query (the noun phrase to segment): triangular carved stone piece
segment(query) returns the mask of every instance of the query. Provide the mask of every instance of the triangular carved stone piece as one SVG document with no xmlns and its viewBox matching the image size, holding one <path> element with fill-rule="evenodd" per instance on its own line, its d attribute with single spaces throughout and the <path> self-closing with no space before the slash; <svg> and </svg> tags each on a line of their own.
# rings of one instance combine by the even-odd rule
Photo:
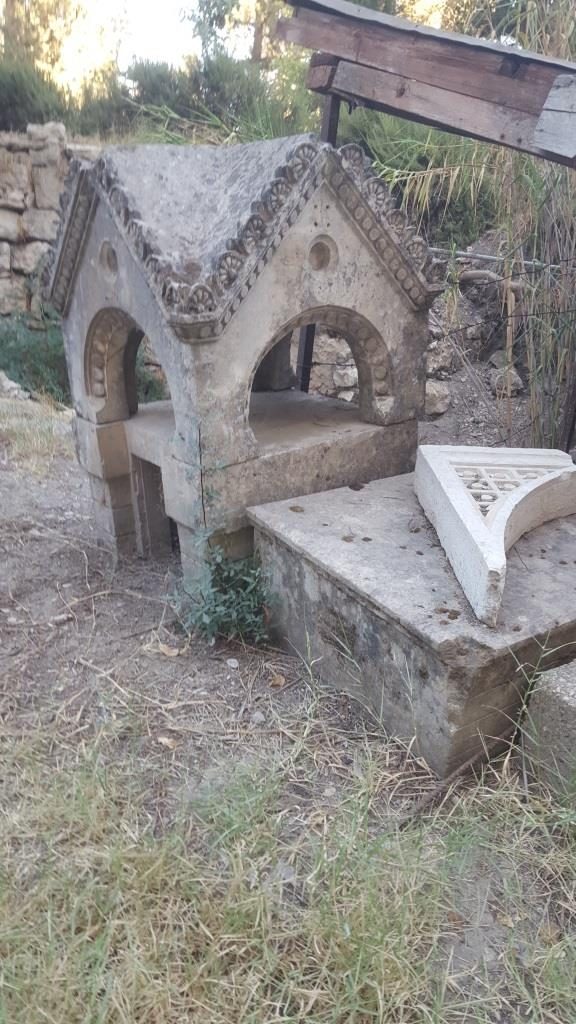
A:
<svg viewBox="0 0 576 1024">
<path fill-rule="evenodd" d="M 506 572 L 506 551 L 525 533 L 550 520 L 576 513 L 576 469 L 570 456 L 562 451 L 547 449 L 498 449 L 483 447 L 425 445 L 419 447 L 415 475 L 415 494 L 436 531 L 456 576 L 478 619 L 492 627 L 496 626 L 504 589 Z"/>
</svg>

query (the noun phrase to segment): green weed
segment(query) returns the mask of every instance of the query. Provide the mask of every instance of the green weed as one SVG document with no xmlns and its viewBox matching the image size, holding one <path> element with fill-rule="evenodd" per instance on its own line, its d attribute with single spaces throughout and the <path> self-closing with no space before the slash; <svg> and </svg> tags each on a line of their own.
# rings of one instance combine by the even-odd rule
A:
<svg viewBox="0 0 576 1024">
<path fill-rule="evenodd" d="M 259 644 L 268 639 L 268 608 L 269 597 L 264 571 L 255 557 L 236 560 L 228 559 L 220 548 L 215 547 L 209 553 L 201 576 L 195 584 L 187 583 L 174 601 L 182 625 L 186 632 L 197 631 L 210 640 L 220 637 Z"/>
</svg>

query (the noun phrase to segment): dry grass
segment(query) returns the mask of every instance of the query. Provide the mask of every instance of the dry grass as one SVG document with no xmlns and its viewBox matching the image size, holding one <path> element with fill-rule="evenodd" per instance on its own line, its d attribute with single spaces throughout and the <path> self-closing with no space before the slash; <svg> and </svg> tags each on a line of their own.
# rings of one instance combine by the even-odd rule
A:
<svg viewBox="0 0 576 1024">
<path fill-rule="evenodd" d="M 45 473 L 56 455 L 71 455 L 73 450 L 69 413 L 60 411 L 48 398 L 41 401 L 25 400 L 0 399 L 0 459 L 2 448 L 14 460 L 25 464 L 26 468 L 38 473 Z"/>
<path fill-rule="evenodd" d="M 206 1021 L 216 1024 L 312 1021 L 318 1024 L 493 1022 L 567 1022 L 576 1020 L 576 968 L 574 814 L 542 793 L 527 791 L 509 761 L 445 798 L 443 805 L 401 831 L 399 819 L 434 782 L 402 746 L 385 740 L 359 718 L 343 726 L 332 697 L 297 687 L 290 710 L 270 708 L 269 725 L 257 739 L 231 719 L 194 720 L 184 702 L 146 696 L 111 679 L 90 701 L 83 692 L 7 721 L 1 733 L 0 901 L 0 1021 L 7 1024 L 59 1022 L 70 1024 Z M 226 736 L 224 748 L 214 740 L 204 772 L 195 778 L 185 763 L 186 733 Z M 244 693 L 252 690 L 256 676 L 246 673 Z"/>
</svg>

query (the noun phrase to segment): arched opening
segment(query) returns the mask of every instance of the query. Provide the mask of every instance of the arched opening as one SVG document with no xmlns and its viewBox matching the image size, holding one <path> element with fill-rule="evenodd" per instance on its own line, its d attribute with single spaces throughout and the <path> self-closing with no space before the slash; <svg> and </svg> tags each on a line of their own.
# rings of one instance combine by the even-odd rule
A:
<svg viewBox="0 0 576 1024">
<path fill-rule="evenodd" d="M 390 358 L 384 340 L 366 319 L 353 311 L 334 307 L 323 308 L 297 316 L 281 330 L 267 347 L 253 373 L 248 408 L 248 423 L 259 447 L 305 440 L 308 436 L 320 441 L 322 432 L 331 437 L 335 430 L 352 428 L 355 423 L 385 423 L 382 399 L 390 398 L 392 391 Z M 300 360 L 298 328 L 315 324 L 316 344 L 308 393 L 299 390 Z"/>
<path fill-rule="evenodd" d="M 133 416 L 138 412 L 139 405 L 157 401 L 169 402 L 170 398 L 168 383 L 157 352 L 152 341 L 132 317 L 120 310 L 107 308 L 96 315 L 89 329 L 85 349 L 85 385 L 87 394 L 91 399 L 98 422 L 111 422 Z"/>
<path fill-rule="evenodd" d="M 100 311 L 90 326 L 85 349 L 85 387 L 97 423 L 104 424 L 122 421 L 129 454 L 129 477 L 132 509 L 138 550 L 143 556 L 162 555 L 177 548 L 177 530 L 175 524 L 165 513 L 162 477 L 162 464 L 170 447 L 174 431 L 174 417 L 168 382 L 154 343 L 129 315 L 116 308 Z"/>
<path fill-rule="evenodd" d="M 136 388 L 138 405 L 159 402 L 171 401 L 170 390 L 165 372 L 153 344 L 148 335 L 143 335 L 137 350 L 135 365 Z"/>
</svg>

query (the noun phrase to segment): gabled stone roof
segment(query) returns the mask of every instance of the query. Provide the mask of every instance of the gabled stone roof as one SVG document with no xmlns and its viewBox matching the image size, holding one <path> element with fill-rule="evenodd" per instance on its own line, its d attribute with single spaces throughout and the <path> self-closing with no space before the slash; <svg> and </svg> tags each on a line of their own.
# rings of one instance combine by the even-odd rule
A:
<svg viewBox="0 0 576 1024">
<path fill-rule="evenodd" d="M 174 328 L 183 338 L 207 340 L 220 334 L 306 204 L 324 180 L 382 262 L 394 276 L 414 306 L 427 306 L 440 288 L 437 282 L 439 263 L 431 259 L 427 245 L 397 208 L 386 184 L 372 173 L 361 148 L 350 144 L 338 150 L 308 135 L 235 146 L 144 146 L 116 147 L 104 153 L 92 168 L 81 168 L 62 234 L 51 285 L 52 302 L 62 311 L 66 311 L 84 238 L 98 200 L 107 202 L 117 225 L 134 255 L 142 264 L 150 284 Z"/>
</svg>

